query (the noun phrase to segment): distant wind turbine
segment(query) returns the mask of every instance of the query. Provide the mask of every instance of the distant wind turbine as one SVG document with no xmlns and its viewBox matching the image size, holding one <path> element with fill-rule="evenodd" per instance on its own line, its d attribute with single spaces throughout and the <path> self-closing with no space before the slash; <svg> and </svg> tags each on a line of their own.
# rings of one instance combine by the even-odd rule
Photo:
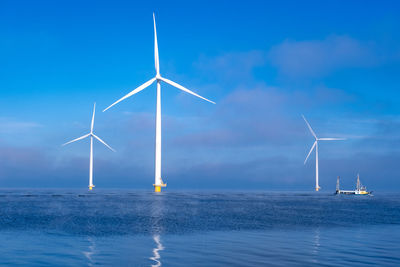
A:
<svg viewBox="0 0 400 267">
<path fill-rule="evenodd" d="M 95 112 L 96 106 L 96 102 L 94 105 L 93 116 L 92 114 L 91 128 L 90 133 L 75 139 L 64 144 L 61 146 L 64 146 L 77 141 L 90 137 L 90 165 L 89 184 L 89 190 L 92 190 L 94 186 L 93 183 L 93 138 L 97 139 L 99 141 L 107 147 L 114 152 L 116 151 L 112 148 L 101 139 L 93 133 L 94 127 Z"/>
<path fill-rule="evenodd" d="M 156 121 L 155 160 L 155 181 L 154 185 L 155 189 L 155 192 L 161 192 L 161 188 L 166 186 L 163 181 L 161 177 L 161 81 L 171 85 L 185 92 L 193 95 L 211 103 L 215 104 L 216 103 L 203 97 L 176 83 L 163 77 L 160 76 L 159 59 L 158 47 L 157 38 L 155 16 L 153 12 L 154 30 L 154 42 L 155 64 L 156 76 L 137 88 L 132 91 L 108 107 L 102 112 L 107 110 L 118 103 L 143 90 L 152 84 L 156 81 L 157 83 L 157 93 L 156 116 Z"/>
<path fill-rule="evenodd" d="M 316 185 L 315 190 L 318 191 L 319 191 L 320 188 L 319 183 L 319 174 L 318 155 L 318 141 L 326 141 L 343 140 L 347 140 L 344 138 L 318 138 L 308 122 L 304 116 L 303 114 L 302 116 L 310 131 L 313 136 L 314 136 L 315 140 L 315 141 L 310 150 L 304 162 L 304 164 L 306 163 L 310 155 L 314 148 L 315 148 L 316 158 Z"/>
</svg>

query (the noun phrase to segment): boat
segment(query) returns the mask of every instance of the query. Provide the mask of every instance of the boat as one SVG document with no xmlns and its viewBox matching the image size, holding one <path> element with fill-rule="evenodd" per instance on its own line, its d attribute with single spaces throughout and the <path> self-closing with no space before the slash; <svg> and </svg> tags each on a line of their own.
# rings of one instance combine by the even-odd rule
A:
<svg viewBox="0 0 400 267">
<path fill-rule="evenodd" d="M 359 174 L 357 176 L 356 190 L 341 190 L 340 187 L 340 177 L 337 178 L 336 190 L 335 194 L 355 195 L 372 195 L 372 191 L 367 191 L 366 187 L 362 185 L 360 181 Z"/>
</svg>

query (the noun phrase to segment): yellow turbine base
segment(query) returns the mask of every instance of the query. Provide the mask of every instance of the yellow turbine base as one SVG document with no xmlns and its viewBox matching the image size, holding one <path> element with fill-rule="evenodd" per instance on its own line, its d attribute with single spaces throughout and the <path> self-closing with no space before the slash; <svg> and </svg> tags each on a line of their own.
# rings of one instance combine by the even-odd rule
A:
<svg viewBox="0 0 400 267">
<path fill-rule="evenodd" d="M 93 188 L 93 186 L 89 186 L 89 190 L 92 190 Z"/>
<path fill-rule="evenodd" d="M 320 188 L 318 187 L 317 186 L 316 191 L 319 191 Z"/>
<path fill-rule="evenodd" d="M 166 187 L 166 184 L 157 185 L 155 184 L 153 185 L 155 189 L 155 192 L 161 192 L 161 188 L 164 187 Z"/>
</svg>

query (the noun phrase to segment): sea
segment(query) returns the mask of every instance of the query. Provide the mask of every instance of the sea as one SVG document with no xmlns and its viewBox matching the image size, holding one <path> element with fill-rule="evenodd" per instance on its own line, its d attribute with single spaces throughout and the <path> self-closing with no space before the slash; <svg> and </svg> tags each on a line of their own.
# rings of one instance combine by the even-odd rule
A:
<svg viewBox="0 0 400 267">
<path fill-rule="evenodd" d="M 166 191 L 159 194 L 150 191 L 120 190 L 95 190 L 91 192 L 85 190 L 49 189 L 2 189 L 0 193 L 0 266 L 236 266 L 400 266 L 400 193 L 377 193 L 372 196 L 349 196 L 318 192 L 196 192 Z"/>
</svg>

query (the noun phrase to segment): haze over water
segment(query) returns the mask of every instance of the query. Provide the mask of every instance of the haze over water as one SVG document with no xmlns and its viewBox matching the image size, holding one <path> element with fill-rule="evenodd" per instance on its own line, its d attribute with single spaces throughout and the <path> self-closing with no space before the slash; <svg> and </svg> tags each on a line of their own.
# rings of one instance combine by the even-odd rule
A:
<svg viewBox="0 0 400 267">
<path fill-rule="evenodd" d="M 2 242 L 0 246 L 0 265 L 61 266 L 88 266 L 103 265 L 126 266 L 334 266 L 342 265 L 363 266 L 371 265 L 382 266 L 400 266 L 400 198 L 398 194 L 387 194 L 379 193 L 373 196 L 335 196 L 331 193 L 279 192 L 230 192 L 216 193 L 191 192 L 187 193 L 166 191 L 158 195 L 147 191 L 97 190 L 93 192 L 73 190 L 0 190 L 0 234 Z"/>
</svg>

